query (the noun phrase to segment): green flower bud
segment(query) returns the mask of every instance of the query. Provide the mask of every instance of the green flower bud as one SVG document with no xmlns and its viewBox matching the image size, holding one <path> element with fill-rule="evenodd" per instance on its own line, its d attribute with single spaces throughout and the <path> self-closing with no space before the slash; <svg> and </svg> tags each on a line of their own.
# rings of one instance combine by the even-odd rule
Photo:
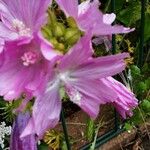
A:
<svg viewBox="0 0 150 150">
<path fill-rule="evenodd" d="M 46 39 L 50 39 L 53 35 L 52 36 L 52 32 L 48 26 L 46 26 L 42 28 L 42 31 L 43 35 Z"/>
<path fill-rule="evenodd" d="M 68 30 L 67 28 L 64 36 L 65 40 L 66 41 L 68 45 L 72 45 L 76 43 L 79 39 L 81 36 L 81 35 L 80 31 L 76 28 L 68 28 Z"/>
<path fill-rule="evenodd" d="M 65 32 L 65 28 L 63 24 L 61 23 L 56 23 L 54 27 L 54 28 L 53 32 L 55 37 L 59 37 L 63 36 Z"/>
<path fill-rule="evenodd" d="M 74 18 L 70 17 L 67 18 L 67 22 L 69 26 L 69 27 L 76 28 L 77 27 L 76 20 L 75 22 Z"/>
<path fill-rule="evenodd" d="M 50 26 L 54 26 L 54 25 L 57 21 L 57 19 L 55 14 L 50 8 L 48 11 L 48 23 Z"/>
<path fill-rule="evenodd" d="M 63 43 L 58 43 L 55 48 L 60 51 L 64 51 L 65 49 L 65 47 Z"/>
<path fill-rule="evenodd" d="M 50 39 L 50 41 L 53 45 L 54 47 L 58 46 L 56 45 L 59 44 L 57 40 L 56 41 L 56 37 L 55 39 L 54 37 Z"/>
</svg>

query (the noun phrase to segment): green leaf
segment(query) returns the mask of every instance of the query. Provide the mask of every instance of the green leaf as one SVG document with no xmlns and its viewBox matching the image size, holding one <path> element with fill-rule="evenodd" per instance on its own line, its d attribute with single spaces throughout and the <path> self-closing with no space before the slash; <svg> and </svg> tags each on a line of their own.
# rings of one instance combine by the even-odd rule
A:
<svg viewBox="0 0 150 150">
<path fill-rule="evenodd" d="M 125 130 L 129 131 L 133 128 L 131 124 L 129 123 L 125 123 L 124 128 Z"/>
<path fill-rule="evenodd" d="M 86 137 L 89 141 L 93 140 L 94 135 L 95 131 L 95 125 L 94 121 L 90 118 L 88 118 L 87 121 L 87 125 L 85 133 Z"/>
<path fill-rule="evenodd" d="M 129 68 L 131 69 L 131 73 L 133 77 L 135 76 L 139 76 L 141 73 L 140 69 L 135 65 L 133 65 Z"/>
<path fill-rule="evenodd" d="M 137 86 L 138 91 L 141 92 L 145 92 L 147 89 L 147 87 L 145 83 L 143 82 L 139 82 Z"/>
<path fill-rule="evenodd" d="M 141 106 L 144 111 L 144 112 L 149 113 L 150 111 L 150 101 L 146 99 L 144 101 L 143 99 Z"/>
<path fill-rule="evenodd" d="M 142 119 L 140 111 L 137 109 L 135 109 L 134 112 L 134 114 L 132 118 L 130 118 L 130 121 L 134 123 L 134 125 L 138 125 L 142 123 L 143 123 L 143 119 Z"/>
<path fill-rule="evenodd" d="M 140 13 L 141 7 L 140 2 L 133 2 L 135 3 L 130 3 L 128 7 L 127 7 L 121 11 L 120 12 L 117 17 L 117 19 L 123 23 L 127 26 L 132 25 L 130 24 L 135 24 L 137 20 L 138 21 L 140 18 Z"/>
</svg>

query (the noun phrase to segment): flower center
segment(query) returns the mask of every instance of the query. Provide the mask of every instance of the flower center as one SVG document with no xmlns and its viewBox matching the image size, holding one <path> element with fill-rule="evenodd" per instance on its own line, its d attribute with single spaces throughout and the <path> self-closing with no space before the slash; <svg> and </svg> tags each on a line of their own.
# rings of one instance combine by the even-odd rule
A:
<svg viewBox="0 0 150 150">
<path fill-rule="evenodd" d="M 58 79 L 63 82 L 67 82 L 70 78 L 69 77 L 69 72 L 62 72 L 64 73 L 59 73 L 58 75 Z"/>
<path fill-rule="evenodd" d="M 23 62 L 24 67 L 25 66 L 30 66 L 28 65 L 34 64 L 39 60 L 39 56 L 36 52 L 30 51 L 29 52 L 25 52 L 23 56 L 21 58 Z"/>
<path fill-rule="evenodd" d="M 17 19 L 14 19 L 13 22 L 13 26 L 14 28 L 17 32 L 19 36 L 31 36 L 31 29 L 26 27 L 24 23 L 21 21 Z"/>
</svg>

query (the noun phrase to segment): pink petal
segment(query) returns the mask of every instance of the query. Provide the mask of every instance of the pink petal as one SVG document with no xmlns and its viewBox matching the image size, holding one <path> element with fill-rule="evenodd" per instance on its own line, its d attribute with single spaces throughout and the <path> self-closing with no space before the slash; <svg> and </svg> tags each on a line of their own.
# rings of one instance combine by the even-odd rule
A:
<svg viewBox="0 0 150 150">
<path fill-rule="evenodd" d="M 122 53 L 124 54 L 119 54 L 110 56 L 106 56 L 93 59 L 92 59 L 81 65 L 75 68 L 71 73 L 72 77 L 77 78 L 81 78 L 94 79 L 103 78 L 108 76 L 112 76 L 120 72 L 125 69 L 125 65 L 124 58 L 128 57 L 128 54 L 126 53 Z"/>
<path fill-rule="evenodd" d="M 48 129 L 51 128 L 56 127 L 54 126 L 58 123 L 61 109 L 61 102 L 59 94 L 59 85 L 56 83 L 55 82 L 52 86 L 48 87 L 48 88 L 43 95 L 39 95 L 35 101 L 33 108 L 32 118 L 29 123 L 28 125 L 23 132 L 21 136 L 22 137 L 26 136 L 30 134 L 35 133 L 41 138 Z"/>
<path fill-rule="evenodd" d="M 69 16 L 76 18 L 77 18 L 78 14 L 78 0 L 56 0 L 56 1 L 62 10 L 63 10 L 67 17 L 71 17 Z"/>
<path fill-rule="evenodd" d="M 67 87 L 67 91 L 66 91 L 68 95 L 69 96 L 71 101 L 76 104 L 84 110 L 88 115 L 94 119 L 95 119 L 99 112 L 99 103 L 89 97 L 88 96 L 81 93 L 75 89 L 70 87 Z"/>
<path fill-rule="evenodd" d="M 84 36 L 79 40 L 77 44 L 75 44 L 63 58 L 60 63 L 59 66 L 59 67 L 62 71 L 66 69 L 72 68 L 72 69 L 76 67 L 80 64 L 82 64 L 82 63 L 87 61 L 87 59 L 88 59 L 92 56 L 93 52 L 92 46 L 91 43 L 91 34 L 90 32 Z"/>
<path fill-rule="evenodd" d="M 128 33 L 133 31 L 136 29 L 132 28 L 132 29 L 124 27 L 125 26 L 118 25 L 114 25 L 114 26 L 106 24 L 102 23 L 104 24 L 100 23 L 101 24 L 98 23 L 93 30 L 94 35 L 98 36 L 99 35 L 108 35 L 115 34 L 124 33 Z"/>
<path fill-rule="evenodd" d="M 8 26 L 8 20 L 10 24 L 12 20 L 12 19 L 16 19 L 16 18 L 23 22 L 26 25 L 33 30 L 39 30 L 39 29 L 43 24 L 46 20 L 46 11 L 48 7 L 49 4 L 51 4 L 51 0 L 25 0 L 17 1 L 19 0 L 14 0 L 13 3 L 9 0 L 4 0 L 0 2 L 0 12 L 2 15 L 3 20 L 2 21 L 6 23 Z"/>
<path fill-rule="evenodd" d="M 113 103 L 112 103 L 116 108 L 117 110 L 124 119 L 128 116 L 131 116 L 132 115 L 132 111 L 138 104 L 138 100 L 136 99 L 134 94 L 122 84 L 116 80 L 111 77 L 109 77 L 105 79 L 100 79 L 106 84 L 108 88 L 108 92 L 109 91 L 113 90 L 115 96 L 116 94 L 117 98 L 118 99 L 113 99 Z"/>
<path fill-rule="evenodd" d="M 63 54 L 56 52 L 58 51 L 55 51 L 52 45 L 45 39 L 44 38 L 41 34 L 40 32 L 38 35 L 39 41 L 41 44 L 41 51 L 44 57 L 48 60 L 52 60 L 52 59 L 57 57 L 58 55 L 58 57 Z"/>
<path fill-rule="evenodd" d="M 78 15 L 77 22 L 81 30 L 88 32 L 88 30 L 92 30 L 96 24 L 97 20 L 102 20 L 103 15 L 99 10 L 99 6 L 100 4 L 98 0 L 95 0 L 91 2 L 90 0 L 83 2 L 79 5 L 79 10 Z"/>
<path fill-rule="evenodd" d="M 116 15 L 113 13 L 109 14 L 104 14 L 103 17 L 103 22 L 106 24 L 110 25 L 115 21 Z"/>
</svg>

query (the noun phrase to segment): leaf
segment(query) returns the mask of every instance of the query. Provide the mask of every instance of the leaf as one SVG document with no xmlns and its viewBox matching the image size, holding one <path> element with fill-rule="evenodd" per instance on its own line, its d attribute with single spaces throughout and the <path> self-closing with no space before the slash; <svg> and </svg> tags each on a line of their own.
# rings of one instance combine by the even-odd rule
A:
<svg viewBox="0 0 150 150">
<path fill-rule="evenodd" d="M 95 130 L 95 126 L 94 121 L 90 118 L 88 118 L 87 121 L 87 126 L 85 132 L 86 137 L 89 141 L 93 140 Z"/>
<path fill-rule="evenodd" d="M 131 131 L 132 127 L 133 128 L 131 124 L 127 122 L 126 124 L 125 122 L 124 129 L 126 129 L 124 130 Z"/>
<path fill-rule="evenodd" d="M 140 69 L 135 65 L 133 65 L 129 68 L 131 69 L 131 73 L 133 77 L 139 76 L 141 73 Z"/>
<path fill-rule="evenodd" d="M 150 101 L 146 99 L 144 101 L 143 99 L 141 106 L 144 111 L 144 112 L 149 113 L 150 111 Z"/>
<path fill-rule="evenodd" d="M 128 7 L 127 7 L 121 11 L 119 13 L 117 17 L 117 19 L 123 23 L 127 26 L 129 26 L 136 23 L 136 20 L 137 22 L 140 18 L 140 13 L 141 7 L 140 2 L 134 2 L 130 3 Z"/>
<path fill-rule="evenodd" d="M 139 82 L 137 86 L 137 90 L 140 92 L 145 92 L 147 89 L 147 87 L 145 83 L 143 82 Z"/>
</svg>

